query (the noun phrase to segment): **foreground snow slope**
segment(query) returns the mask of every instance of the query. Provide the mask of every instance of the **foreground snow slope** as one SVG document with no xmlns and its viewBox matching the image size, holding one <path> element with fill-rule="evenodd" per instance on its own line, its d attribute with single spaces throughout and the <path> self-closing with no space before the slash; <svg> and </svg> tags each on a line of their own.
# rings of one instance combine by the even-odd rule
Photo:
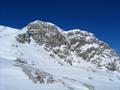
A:
<svg viewBox="0 0 120 90">
<path fill-rule="evenodd" d="M 9 30 L 12 28 L 7 28 L 3 30 L 4 29 L 0 27 L 0 29 L 2 33 L 0 33 L 0 42 L 3 42 L 0 46 L 0 90 L 120 90 L 120 72 L 118 71 L 111 71 L 104 67 L 99 68 L 89 62 L 88 62 L 82 58 L 78 58 L 72 51 L 71 53 L 72 57 L 77 61 L 81 61 L 78 63 L 74 63 L 72 66 L 63 61 L 59 56 L 55 55 L 54 57 L 50 55 L 54 53 L 52 51 L 48 51 L 44 48 L 44 44 L 40 45 L 37 43 L 35 41 L 32 37 L 30 38 L 31 42 L 30 43 L 26 42 L 24 44 L 17 41 L 16 42 L 16 37 L 19 33 L 20 34 L 27 32 L 25 27 L 24 31 L 15 30 Z M 84 50 L 87 48 L 92 47 L 90 46 L 85 47 L 80 47 Z M 95 44 L 93 46 L 97 47 Z M 63 49 L 62 46 L 61 49 Z"/>
<path fill-rule="evenodd" d="M 42 84 L 42 85 L 38 83 L 39 84 L 35 84 L 30 80 L 29 79 L 24 73 L 21 69 L 22 68 L 20 68 L 13 66 L 14 62 L 10 60 L 6 59 L 0 58 L 0 90 L 57 90 L 55 89 L 60 90 L 66 90 L 66 88 L 64 88 L 62 84 L 58 84 L 56 83 L 52 85 L 50 85 Z"/>
</svg>

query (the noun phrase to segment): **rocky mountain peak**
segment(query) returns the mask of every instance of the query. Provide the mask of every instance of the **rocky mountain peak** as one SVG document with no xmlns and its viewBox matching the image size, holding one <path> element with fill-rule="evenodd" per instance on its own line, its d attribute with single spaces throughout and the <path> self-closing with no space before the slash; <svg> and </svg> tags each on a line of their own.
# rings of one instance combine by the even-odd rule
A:
<svg viewBox="0 0 120 90">
<path fill-rule="evenodd" d="M 0 40 L 1 44 L 0 49 L 0 87 L 1 85 L 0 90 L 8 90 L 8 88 L 11 90 L 16 90 L 20 89 L 25 90 L 61 90 L 120 90 L 119 88 L 120 84 L 120 58 L 117 54 L 115 50 L 110 47 L 109 45 L 102 41 L 101 41 L 95 37 L 92 33 L 78 29 L 70 30 L 66 31 L 51 23 L 47 22 L 39 21 L 38 20 L 29 24 L 21 30 L 7 27 L 5 26 L 0 26 Z M 18 81 L 22 83 L 20 85 Z M 10 83 L 13 82 L 15 83 Z"/>
<path fill-rule="evenodd" d="M 54 24 L 49 22 L 39 21 L 41 20 L 37 20 L 33 22 L 32 22 L 29 24 L 28 24 L 27 28 L 30 29 L 43 29 L 43 27 L 45 31 L 46 29 L 49 30 L 53 31 L 54 32 L 58 32 L 59 30 L 59 32 L 63 31 L 63 30 Z"/>
<path fill-rule="evenodd" d="M 23 43 L 27 42 L 30 43 L 31 41 L 31 37 L 37 44 L 42 45 L 44 45 L 44 49 L 48 51 L 49 53 L 49 51 L 53 52 L 49 55 L 53 57 L 57 56 L 65 62 L 71 65 L 72 65 L 75 63 L 80 62 L 81 58 L 86 61 L 91 63 L 97 66 L 98 67 L 105 67 L 110 70 L 114 70 L 118 69 L 118 64 L 120 64 L 119 56 L 117 54 L 113 49 L 109 47 L 109 45 L 98 39 L 91 33 L 86 31 L 82 31 L 78 29 L 65 31 L 60 28 L 57 26 L 51 23 L 47 22 L 39 21 L 38 20 L 33 22 L 29 24 L 28 24 L 26 32 L 18 35 L 17 37 L 17 41 Z M 74 56 L 78 58 L 78 60 L 77 62 L 74 58 Z"/>
</svg>

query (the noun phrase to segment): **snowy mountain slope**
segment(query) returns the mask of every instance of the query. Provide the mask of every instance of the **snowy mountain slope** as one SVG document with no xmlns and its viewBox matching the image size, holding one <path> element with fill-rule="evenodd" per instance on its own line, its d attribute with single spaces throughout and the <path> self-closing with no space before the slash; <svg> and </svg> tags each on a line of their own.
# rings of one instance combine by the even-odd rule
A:
<svg viewBox="0 0 120 90">
<path fill-rule="evenodd" d="M 120 73 L 119 69 L 120 65 L 119 56 L 106 44 L 98 40 L 93 34 L 83 31 L 78 30 L 74 30 L 66 32 L 55 25 L 47 22 L 37 21 L 31 23 L 22 30 L 10 30 L 11 28 L 8 31 L 8 28 L 3 30 L 3 28 L 0 30 L 5 33 L 0 33 L 0 35 L 4 35 L 0 39 L 1 44 L 0 47 L 0 90 L 55 90 L 120 90 Z M 99 66 L 98 63 L 92 63 L 93 60 L 97 62 L 100 61 Z M 93 48 L 88 52 L 87 50 L 90 48 Z M 106 65 L 101 65 L 102 61 Z M 95 56 L 91 57 L 90 59 L 90 54 Z M 88 53 L 80 54 L 83 52 L 87 52 Z M 86 59 L 82 57 L 85 55 Z M 98 50 L 103 50 L 103 52 L 102 52 Z M 95 51 L 95 54 L 91 53 Z M 114 62 L 115 59 L 115 64 Z"/>
<path fill-rule="evenodd" d="M 51 85 L 44 84 L 40 85 L 39 83 L 34 84 L 31 80 L 30 81 L 26 74 L 23 74 L 25 73 L 21 70 L 22 69 L 14 66 L 13 67 L 14 62 L 6 59 L 0 58 L 0 63 L 1 61 L 0 66 L 0 90 L 41 90 L 39 89 L 44 90 L 56 90 L 56 88 L 59 90 L 67 90 L 67 87 L 64 88 L 62 84 L 60 83 L 55 83 Z"/>
<path fill-rule="evenodd" d="M 0 48 L 0 57 L 4 57 L 7 58 L 5 57 L 14 58 L 14 56 L 13 51 L 14 51 L 11 47 L 11 46 L 13 42 L 14 40 L 15 42 L 15 38 L 14 37 L 18 34 L 16 33 L 20 31 L 19 30 L 8 27 L 2 26 L 0 26 L 0 43 L 1 41 Z"/>
</svg>

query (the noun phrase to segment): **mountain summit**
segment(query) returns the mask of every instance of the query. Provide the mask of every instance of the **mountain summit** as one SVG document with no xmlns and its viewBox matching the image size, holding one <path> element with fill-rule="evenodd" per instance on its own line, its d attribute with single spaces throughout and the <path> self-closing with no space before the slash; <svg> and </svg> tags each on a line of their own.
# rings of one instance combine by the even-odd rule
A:
<svg viewBox="0 0 120 90">
<path fill-rule="evenodd" d="M 0 68 L 1 66 L 0 73 L 0 87 L 1 85 L 0 90 L 7 90 L 8 87 L 12 90 L 21 89 L 19 90 L 24 90 L 28 89 L 33 90 L 39 90 L 37 89 L 44 90 L 120 90 L 120 58 L 117 54 L 115 50 L 112 49 L 109 45 L 102 41 L 101 41 L 95 37 L 92 33 L 78 29 L 71 30 L 65 31 L 54 24 L 37 20 L 31 23 L 30 23 L 25 27 L 21 30 L 13 29 L 8 27 L 0 26 L 0 40 L 2 43 L 0 47 Z M 22 83 L 26 82 L 24 83 L 26 84 L 18 84 L 18 80 Z M 13 85 L 9 82 L 14 81 Z"/>
</svg>

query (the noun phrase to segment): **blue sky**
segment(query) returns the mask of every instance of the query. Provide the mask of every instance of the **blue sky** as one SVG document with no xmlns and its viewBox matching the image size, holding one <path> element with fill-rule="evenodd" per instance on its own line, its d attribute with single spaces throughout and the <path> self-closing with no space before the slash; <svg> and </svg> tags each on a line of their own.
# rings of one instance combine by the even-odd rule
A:
<svg viewBox="0 0 120 90">
<path fill-rule="evenodd" d="M 120 10 L 120 0 L 1 0 L 0 3 L 0 25 L 11 26 L 9 27 L 17 28 L 21 28 L 25 26 L 30 22 L 38 19 L 44 21 L 48 21 L 53 23 L 66 30 L 77 28 L 91 32 L 97 37 L 101 40 L 105 41 L 106 42 L 120 54 Z"/>
</svg>

